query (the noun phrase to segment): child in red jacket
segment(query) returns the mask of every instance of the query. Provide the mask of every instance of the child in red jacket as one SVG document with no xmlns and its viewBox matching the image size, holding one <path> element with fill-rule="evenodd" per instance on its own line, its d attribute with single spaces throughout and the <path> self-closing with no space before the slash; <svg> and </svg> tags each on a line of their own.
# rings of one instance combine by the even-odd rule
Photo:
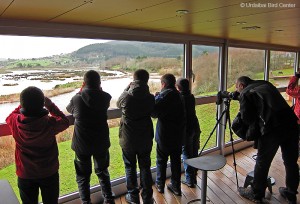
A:
<svg viewBox="0 0 300 204">
<path fill-rule="evenodd" d="M 21 199 L 23 204 L 29 204 L 38 203 L 39 188 L 41 190 L 42 198 L 44 204 L 54 204 L 58 203 L 59 189 L 59 177 L 58 170 L 59 166 L 58 155 L 58 149 L 55 135 L 69 127 L 69 122 L 66 117 L 51 100 L 44 96 L 43 92 L 39 88 L 31 86 L 23 90 L 20 95 L 20 106 L 18 107 L 6 118 L 6 122 L 10 128 L 16 143 L 15 157 L 16 169 L 16 173 L 18 177 L 18 186 Z"/>
</svg>

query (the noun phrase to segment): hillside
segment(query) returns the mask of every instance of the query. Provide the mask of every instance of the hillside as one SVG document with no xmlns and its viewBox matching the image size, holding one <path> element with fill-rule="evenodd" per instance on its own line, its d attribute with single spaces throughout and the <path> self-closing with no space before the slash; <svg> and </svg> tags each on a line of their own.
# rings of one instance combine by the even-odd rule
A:
<svg viewBox="0 0 300 204">
<path fill-rule="evenodd" d="M 9 59 L 5 61 L 0 61 L 0 68 L 39 68 L 62 67 L 60 68 L 69 67 L 79 67 L 100 66 L 104 64 L 109 60 L 122 57 L 128 59 L 141 59 L 149 57 L 170 58 L 181 58 L 182 60 L 184 47 L 180 44 L 140 42 L 121 41 L 109 41 L 111 42 L 93 44 L 83 47 L 71 53 L 66 54 L 56 55 L 41 58 L 23 59 Z M 193 55 L 196 56 L 206 53 L 216 51 L 209 47 L 195 46 L 193 49 Z"/>
<path fill-rule="evenodd" d="M 101 56 L 108 60 L 108 59 L 120 56 L 124 56 L 132 58 L 135 58 L 139 56 L 156 57 L 171 58 L 175 58 L 183 55 L 183 45 L 179 44 L 154 43 L 142 42 L 118 41 L 110 41 L 112 42 L 104 43 L 92 44 L 81 48 L 78 50 L 72 53 L 72 56 L 79 58 L 84 58 L 90 56 L 96 56 L 100 57 Z M 193 51 L 196 56 L 206 51 L 209 52 L 213 50 L 206 50 L 196 47 Z"/>
</svg>

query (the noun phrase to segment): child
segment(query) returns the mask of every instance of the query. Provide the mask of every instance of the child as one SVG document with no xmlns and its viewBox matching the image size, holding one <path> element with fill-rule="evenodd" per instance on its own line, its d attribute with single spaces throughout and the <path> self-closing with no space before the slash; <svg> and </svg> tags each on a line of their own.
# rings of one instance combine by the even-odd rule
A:
<svg viewBox="0 0 300 204">
<path fill-rule="evenodd" d="M 20 95 L 20 105 L 6 118 L 6 122 L 10 128 L 16 143 L 15 157 L 16 169 L 16 173 L 18 177 L 18 186 L 21 199 L 23 204 L 29 204 L 38 203 L 39 188 L 41 191 L 43 204 L 57 204 L 59 195 L 59 176 L 58 171 L 59 167 L 58 156 L 58 149 L 55 135 L 69 127 L 69 122 L 65 115 L 61 112 L 51 100 L 45 97 L 42 91 L 36 87 L 32 86 L 23 90 Z"/>
<path fill-rule="evenodd" d="M 182 155 L 184 160 L 196 157 L 198 156 L 198 152 L 200 145 L 200 134 L 201 132 L 197 116 L 196 117 L 195 106 L 195 99 L 193 94 L 191 94 L 189 87 L 189 82 L 187 79 L 183 78 L 179 78 L 176 82 L 176 86 L 182 97 L 184 99 L 186 116 L 186 132 L 185 137 L 183 141 Z M 185 180 L 181 182 L 189 187 L 194 188 L 197 181 L 196 179 L 197 171 L 196 169 L 185 164 L 184 163 L 185 175 Z"/>
<path fill-rule="evenodd" d="M 107 119 L 107 111 L 110 105 L 111 95 L 103 91 L 101 87 L 101 81 L 99 73 L 94 70 L 89 70 L 84 75 L 84 82 L 81 91 L 74 96 L 72 98 L 66 110 L 74 116 L 75 120 L 74 125 L 74 131 L 72 141 L 72 148 L 75 153 L 75 157 L 74 162 L 76 174 L 76 181 L 78 185 L 79 193 L 82 203 L 87 204 L 91 204 L 90 191 L 90 177 L 92 173 L 92 165 L 91 158 L 93 158 L 95 175 L 97 175 L 101 188 L 104 199 L 104 204 L 114 204 L 114 197 L 111 186 L 110 179 L 110 175 L 108 169 L 110 161 L 109 149 L 110 145 L 109 130 Z"/>
</svg>

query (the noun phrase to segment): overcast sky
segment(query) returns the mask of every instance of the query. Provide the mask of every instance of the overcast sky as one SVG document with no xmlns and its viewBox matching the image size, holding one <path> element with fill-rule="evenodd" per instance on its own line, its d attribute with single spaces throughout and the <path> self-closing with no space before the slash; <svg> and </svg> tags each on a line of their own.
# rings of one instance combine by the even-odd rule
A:
<svg viewBox="0 0 300 204">
<path fill-rule="evenodd" d="M 108 42 L 108 40 L 98 40 L 86 39 L 64 38 L 38 37 L 16 36 L 8 36 L 0 35 L 0 58 L 11 58 L 15 59 L 24 58 L 36 58 L 50 56 L 63 53 L 69 53 L 74 51 L 82 47 L 90 44 Z"/>
</svg>

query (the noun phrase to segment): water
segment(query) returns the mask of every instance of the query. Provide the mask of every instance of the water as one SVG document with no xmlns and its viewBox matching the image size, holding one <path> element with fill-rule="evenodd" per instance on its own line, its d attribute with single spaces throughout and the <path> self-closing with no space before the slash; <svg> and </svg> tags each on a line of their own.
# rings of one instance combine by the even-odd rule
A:
<svg viewBox="0 0 300 204">
<path fill-rule="evenodd" d="M 20 79 L 16 81 L 9 79 L 2 79 L 0 74 L 0 79 L 1 79 L 0 83 L 1 95 L 4 95 L 14 93 L 19 93 L 28 86 L 33 85 L 38 87 L 44 90 L 48 90 L 53 89 L 54 86 L 58 84 L 63 84 L 72 81 L 76 80 L 76 77 L 67 79 L 63 81 L 58 80 L 54 80 L 51 82 L 42 82 L 38 80 L 33 81 L 28 79 Z M 123 91 L 132 80 L 132 77 L 127 77 L 123 78 L 103 79 L 101 85 L 103 90 L 109 93 L 112 97 L 112 99 L 110 107 L 115 109 L 116 105 L 115 103 Z M 69 93 L 59 95 L 51 98 L 52 101 L 65 113 L 67 114 L 66 107 L 69 103 L 71 99 L 80 89 L 74 91 Z M 14 103 L 10 103 L 0 104 L 0 123 L 4 123 L 6 117 L 19 105 L 19 101 Z M 8 83 L 18 83 L 18 86 L 3 86 L 3 84 Z M 121 76 L 125 74 L 119 72 L 115 72 L 117 76 Z M 16 71 L 15 74 L 21 74 L 23 71 Z M 150 80 L 153 81 L 160 81 L 156 78 Z M 40 74 L 44 74 L 46 72 L 40 72 Z M 27 71 L 22 73 L 28 73 Z"/>
<path fill-rule="evenodd" d="M 15 93 L 19 93 L 26 87 L 34 85 L 39 87 L 40 89 L 45 90 L 49 90 L 53 89 L 55 85 L 62 84 L 63 84 L 74 81 L 80 79 L 80 77 L 65 78 L 64 80 L 50 80 L 52 81 L 35 80 L 37 77 L 46 76 L 50 74 L 56 73 L 59 71 L 49 70 L 44 71 L 42 70 L 35 70 L 23 71 L 17 70 L 19 71 L 13 71 L 12 73 L 4 74 L 0 74 L 0 81 L 1 95 L 6 95 Z M 5 84 L 8 85 L 14 85 L 12 86 L 5 86 Z"/>
</svg>

